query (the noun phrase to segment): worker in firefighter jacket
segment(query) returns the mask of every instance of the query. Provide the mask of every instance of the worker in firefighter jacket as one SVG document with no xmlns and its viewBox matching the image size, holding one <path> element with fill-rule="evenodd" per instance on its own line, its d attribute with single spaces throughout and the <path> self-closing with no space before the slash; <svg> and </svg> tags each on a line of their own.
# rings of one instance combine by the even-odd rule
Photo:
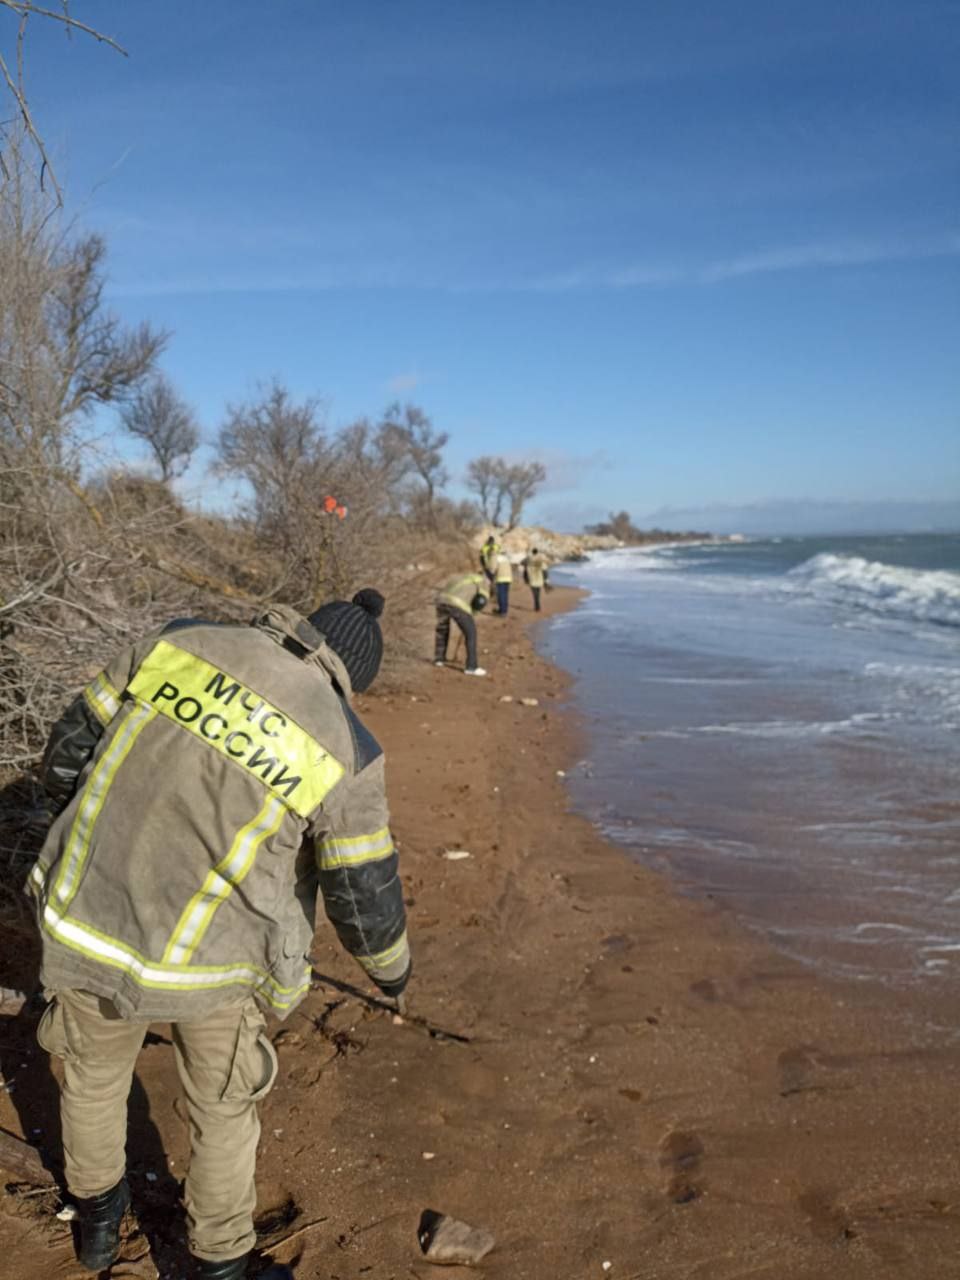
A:
<svg viewBox="0 0 960 1280">
<path fill-rule="evenodd" d="M 490 585 L 494 584 L 497 557 L 502 547 L 491 532 L 482 545 L 480 551 L 480 561 L 481 569 Z"/>
<path fill-rule="evenodd" d="M 465 675 L 486 676 L 486 670 L 478 665 L 477 648 L 477 633 L 474 614 L 483 610 L 489 597 L 489 587 L 484 575 L 476 573 L 464 573 L 453 576 L 441 588 L 436 597 L 435 665 L 444 667 L 449 640 L 451 621 L 459 628 L 466 645 Z"/>
<path fill-rule="evenodd" d="M 118 1251 L 120 1221 L 130 1201 L 125 1172 L 126 1102 L 138 1053 L 150 1021 L 170 1021 L 189 1118 L 191 1159 L 185 1190 L 189 1243 L 201 1278 L 241 1280 L 254 1242 L 255 1158 L 259 1129 L 256 1104 L 272 1086 L 278 1061 L 265 1031 L 264 1009 L 285 1018 L 309 990 L 317 892 L 342 944 L 383 993 L 398 997 L 411 973 L 402 894 L 388 822 L 382 750 L 350 707 L 351 692 L 368 688 L 382 659 L 381 594 L 368 588 L 348 602 L 331 602 L 306 619 L 284 606 L 274 607 L 247 626 L 188 621 L 175 623 L 120 653 L 71 705 L 52 732 L 43 764 L 45 786 L 61 808 L 29 878 L 43 939 L 42 982 L 51 999 L 37 1033 L 42 1047 L 63 1059 L 61 1111 L 67 1185 L 80 1210 L 81 1261 L 95 1271 L 108 1267 Z"/>
<path fill-rule="evenodd" d="M 509 605 L 509 594 L 513 579 L 513 566 L 509 556 L 505 551 L 501 550 L 496 557 L 495 574 L 495 580 L 497 599 L 496 613 L 501 616 L 507 616 Z"/>
<path fill-rule="evenodd" d="M 522 562 L 524 579 L 531 590 L 535 611 L 541 611 L 541 592 L 548 580 L 548 567 L 546 559 L 535 546 Z"/>
</svg>

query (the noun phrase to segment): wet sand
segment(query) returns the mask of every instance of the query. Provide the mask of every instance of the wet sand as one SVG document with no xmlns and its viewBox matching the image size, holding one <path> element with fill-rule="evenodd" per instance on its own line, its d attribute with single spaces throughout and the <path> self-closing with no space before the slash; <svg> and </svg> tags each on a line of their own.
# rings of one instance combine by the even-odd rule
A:
<svg viewBox="0 0 960 1280">
<path fill-rule="evenodd" d="M 527 591 L 519 588 L 509 618 L 481 618 L 481 649 L 492 678 L 473 681 L 425 662 L 406 692 L 359 700 L 359 710 L 386 747 L 392 808 L 407 893 L 416 971 L 409 995 L 411 1020 L 401 1025 L 335 984 L 358 984 L 357 970 L 322 928 L 314 951 L 320 983 L 290 1020 L 273 1028 L 281 1064 L 280 1081 L 263 1106 L 259 1186 L 265 1249 L 296 1265 L 297 1280 L 405 1280 L 435 1273 L 417 1253 L 416 1229 L 422 1209 L 435 1208 L 492 1228 L 499 1245 L 481 1266 L 490 1280 L 741 1280 L 932 1280 L 956 1276 L 960 1251 L 960 1173 L 958 1167 L 960 1051 L 944 1047 L 957 1014 L 955 993 L 935 986 L 906 992 L 819 977 L 742 930 L 719 903 L 682 896 L 663 876 L 633 863 L 569 810 L 562 777 L 580 752 L 579 729 L 565 703 L 569 680 L 532 650 Z M 132 1180 L 142 1222 L 163 1276 L 185 1276 L 174 1205 L 187 1147 L 171 1049 L 161 1028 L 143 1052 L 133 1099 Z M 0 1126 L 56 1149 L 53 1081 L 24 1014 L 0 1027 L 4 1070 L 15 1090 L 0 1096 Z M 0 1276 L 78 1276 L 66 1228 L 44 1211 L 44 1197 L 0 1200 Z M 546 596 L 547 614 L 574 605 L 576 592 L 557 590 Z M 536 708 L 498 701 L 505 696 L 538 698 Z M 424 653 L 430 653 L 432 619 L 424 619 Z"/>
</svg>

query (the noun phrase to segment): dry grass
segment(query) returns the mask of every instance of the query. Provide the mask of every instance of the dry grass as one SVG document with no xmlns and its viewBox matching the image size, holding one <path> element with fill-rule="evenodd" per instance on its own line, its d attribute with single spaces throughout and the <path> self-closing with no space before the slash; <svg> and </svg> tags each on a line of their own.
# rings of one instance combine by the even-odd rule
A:
<svg viewBox="0 0 960 1280">
<path fill-rule="evenodd" d="M 42 502 L 19 503 L 16 515 L 0 504 L 0 926 L 21 937 L 34 930 L 21 888 L 40 847 L 49 819 L 36 771 L 49 730 L 69 701 L 118 649 L 179 616 L 243 623 L 266 604 L 282 599 L 308 611 L 325 597 L 307 593 L 276 550 L 243 523 L 188 513 L 161 483 L 119 474 L 84 488 L 71 481 L 50 484 Z M 378 688 L 400 690 L 415 664 L 429 654 L 435 587 L 449 574 L 472 563 L 474 555 L 463 535 L 420 532 L 396 518 L 365 522 L 364 539 L 351 538 L 349 529 L 337 527 L 338 543 L 328 562 L 343 599 L 365 586 L 376 586 L 388 601 L 383 617 L 385 658 Z"/>
</svg>

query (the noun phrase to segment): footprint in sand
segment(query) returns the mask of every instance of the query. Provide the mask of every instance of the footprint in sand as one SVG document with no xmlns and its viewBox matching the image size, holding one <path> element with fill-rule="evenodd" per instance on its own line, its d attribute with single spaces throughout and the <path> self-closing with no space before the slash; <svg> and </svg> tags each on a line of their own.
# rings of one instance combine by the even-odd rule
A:
<svg viewBox="0 0 960 1280">
<path fill-rule="evenodd" d="M 665 1175 L 664 1195 L 674 1204 L 686 1204 L 698 1198 L 703 1192 L 703 1185 L 699 1175 L 704 1149 L 702 1141 L 695 1132 L 671 1131 L 660 1142 L 659 1164 Z"/>
<path fill-rule="evenodd" d="M 857 1234 L 846 1211 L 837 1201 L 836 1191 L 828 1188 L 809 1188 L 798 1197 L 798 1206 L 806 1218 L 815 1237 L 829 1242 L 846 1241 L 856 1238 Z"/>
<path fill-rule="evenodd" d="M 720 998 L 720 994 L 715 983 L 710 978 L 704 978 L 691 983 L 689 989 L 691 993 L 707 1003 L 716 1003 Z"/>
<path fill-rule="evenodd" d="M 802 1092 L 819 1091 L 827 1088 L 826 1071 L 827 1063 L 823 1055 L 812 1046 L 800 1045 L 785 1050 L 779 1054 L 777 1061 L 777 1074 L 780 1097 L 786 1097 Z"/>
</svg>

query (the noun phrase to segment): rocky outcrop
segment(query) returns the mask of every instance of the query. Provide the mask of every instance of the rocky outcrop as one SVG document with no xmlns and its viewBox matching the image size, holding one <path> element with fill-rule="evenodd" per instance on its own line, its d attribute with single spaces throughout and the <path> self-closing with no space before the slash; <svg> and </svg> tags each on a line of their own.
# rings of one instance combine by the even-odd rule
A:
<svg viewBox="0 0 960 1280">
<path fill-rule="evenodd" d="M 514 562 L 519 561 L 534 548 L 538 548 L 551 563 L 584 559 L 591 551 L 614 549 L 625 544 L 611 536 L 558 533 L 539 526 L 519 526 L 505 533 L 497 531 L 493 526 L 488 525 L 481 528 L 471 541 L 478 550 L 487 537 L 492 532 Z"/>
</svg>

